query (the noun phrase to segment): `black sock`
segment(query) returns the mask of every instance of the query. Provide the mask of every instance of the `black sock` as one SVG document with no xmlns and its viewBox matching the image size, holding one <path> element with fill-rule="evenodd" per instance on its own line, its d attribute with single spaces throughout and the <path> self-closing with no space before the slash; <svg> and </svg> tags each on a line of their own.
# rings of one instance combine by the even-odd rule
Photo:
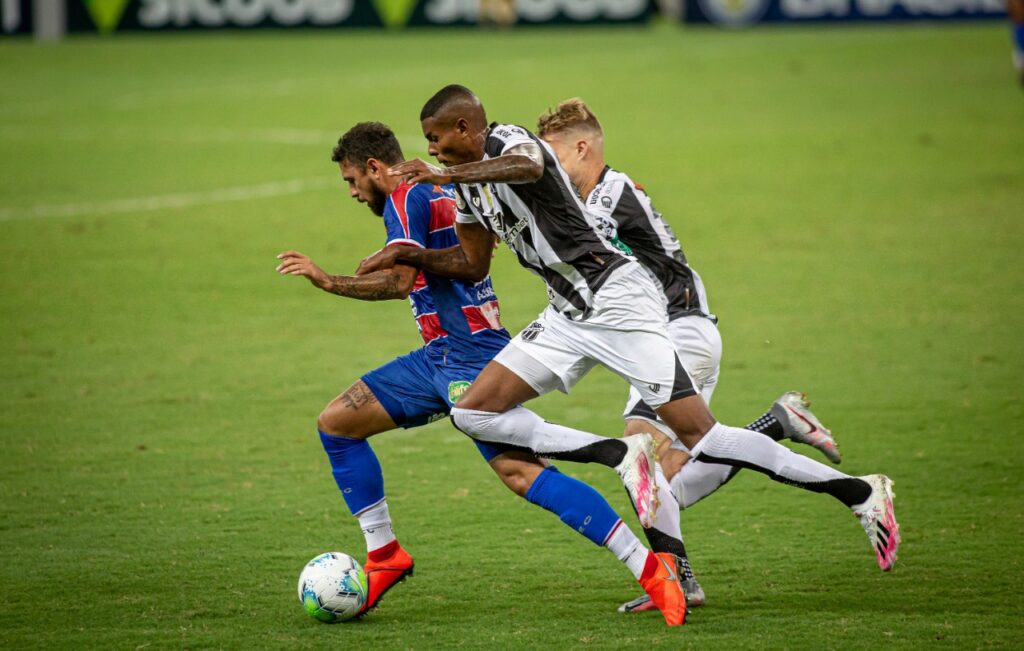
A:
<svg viewBox="0 0 1024 651">
<path fill-rule="evenodd" d="M 769 412 L 765 412 L 761 417 L 745 427 L 745 429 L 761 433 L 776 441 L 780 441 L 785 438 L 785 432 L 780 422 Z"/>
<path fill-rule="evenodd" d="M 561 460 L 583 463 L 599 463 L 613 468 L 621 463 L 628 450 L 627 446 L 623 441 L 616 439 L 606 439 L 585 446 L 575 450 L 544 454 L 544 456 Z"/>
<path fill-rule="evenodd" d="M 681 580 L 693 579 L 693 573 L 691 568 L 683 541 L 652 527 L 644 530 L 647 539 L 651 550 L 657 553 L 668 552 L 676 556 L 678 560 L 678 568 L 681 575 Z"/>
</svg>

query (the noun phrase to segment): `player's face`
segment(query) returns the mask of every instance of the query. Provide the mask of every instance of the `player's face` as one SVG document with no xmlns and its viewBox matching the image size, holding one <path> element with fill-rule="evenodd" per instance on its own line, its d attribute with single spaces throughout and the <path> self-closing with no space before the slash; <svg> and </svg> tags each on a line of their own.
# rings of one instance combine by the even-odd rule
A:
<svg viewBox="0 0 1024 651">
<path fill-rule="evenodd" d="M 360 166 L 344 160 L 339 165 L 343 179 L 347 182 L 350 196 L 362 203 L 367 204 L 373 213 L 378 216 L 382 216 L 384 211 L 388 193 L 380 185 L 378 180 L 374 178 L 375 171 L 370 165 Z"/>
<path fill-rule="evenodd" d="M 562 165 L 575 185 L 580 186 L 584 164 L 576 139 L 564 133 L 548 133 L 542 137 L 552 148 Z"/>
<path fill-rule="evenodd" d="M 457 165 L 476 161 L 482 159 L 482 152 L 478 154 L 473 147 L 474 141 L 467 129 L 464 121 L 457 121 L 452 124 L 444 124 L 432 117 L 423 120 L 421 124 L 424 136 L 428 143 L 428 154 L 436 159 L 441 165 L 448 166 Z"/>
</svg>

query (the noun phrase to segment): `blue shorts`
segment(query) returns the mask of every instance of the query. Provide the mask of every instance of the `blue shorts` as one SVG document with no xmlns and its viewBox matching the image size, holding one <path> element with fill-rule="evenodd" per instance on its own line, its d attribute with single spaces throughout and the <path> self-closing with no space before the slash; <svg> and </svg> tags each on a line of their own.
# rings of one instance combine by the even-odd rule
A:
<svg viewBox="0 0 1024 651">
<path fill-rule="evenodd" d="M 437 348 L 423 347 L 398 358 L 363 375 L 361 379 L 369 388 L 396 425 L 406 429 L 421 426 L 449 415 L 452 406 L 467 389 L 490 360 L 463 362 Z M 503 446 L 474 440 L 483 457 L 489 462 L 496 456 L 510 449 Z"/>
</svg>

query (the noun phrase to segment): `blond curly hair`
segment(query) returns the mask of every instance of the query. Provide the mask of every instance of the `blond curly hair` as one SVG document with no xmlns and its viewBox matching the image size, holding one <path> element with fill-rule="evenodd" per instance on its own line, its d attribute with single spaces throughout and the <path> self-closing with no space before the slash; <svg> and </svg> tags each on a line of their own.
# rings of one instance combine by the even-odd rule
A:
<svg viewBox="0 0 1024 651">
<path fill-rule="evenodd" d="M 555 109 L 550 109 L 538 118 L 537 133 L 542 137 L 549 134 L 563 132 L 575 129 L 584 129 L 599 134 L 603 134 L 603 130 L 599 121 L 582 99 L 575 97 L 560 102 Z"/>
</svg>

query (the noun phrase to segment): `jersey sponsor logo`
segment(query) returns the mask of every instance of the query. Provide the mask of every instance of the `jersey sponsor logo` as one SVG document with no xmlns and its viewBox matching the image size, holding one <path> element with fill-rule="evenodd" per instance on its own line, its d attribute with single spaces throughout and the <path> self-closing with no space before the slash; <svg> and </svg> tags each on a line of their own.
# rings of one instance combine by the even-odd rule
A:
<svg viewBox="0 0 1024 651">
<path fill-rule="evenodd" d="M 496 228 L 504 241 L 511 247 L 513 242 L 518 238 L 523 230 L 528 226 L 528 222 L 527 218 L 523 217 L 509 229 L 503 233 L 498 229 Z M 498 224 L 502 217 L 502 213 L 497 213 Z"/>
<path fill-rule="evenodd" d="M 482 283 L 475 287 L 476 297 L 477 301 L 487 301 L 495 298 L 496 295 L 492 285 Z"/>
<path fill-rule="evenodd" d="M 538 322 L 533 322 L 522 331 L 520 336 L 524 341 L 533 342 L 541 332 L 545 330 L 544 326 Z"/>
<path fill-rule="evenodd" d="M 466 381 L 454 381 L 448 384 L 448 401 L 453 404 L 470 388 L 472 382 Z"/>
</svg>

